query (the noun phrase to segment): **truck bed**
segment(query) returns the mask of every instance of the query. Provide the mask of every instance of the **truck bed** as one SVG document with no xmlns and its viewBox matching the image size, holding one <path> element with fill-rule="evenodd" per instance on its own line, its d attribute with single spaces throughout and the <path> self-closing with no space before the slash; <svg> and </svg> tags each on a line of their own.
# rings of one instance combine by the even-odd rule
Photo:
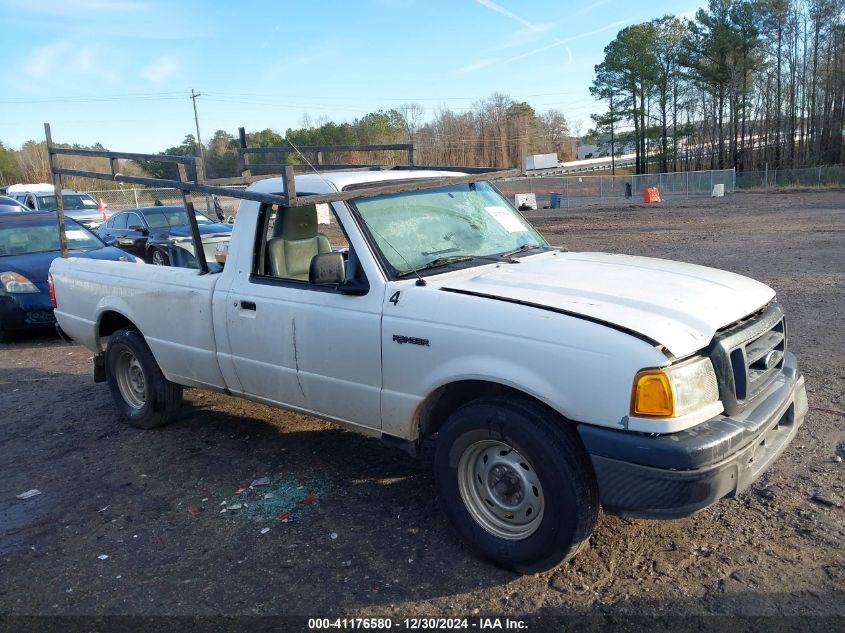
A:
<svg viewBox="0 0 845 633">
<path fill-rule="evenodd" d="M 143 334 L 165 377 L 181 384 L 225 389 L 226 385 L 218 366 L 214 329 L 217 321 L 212 313 L 212 300 L 220 274 L 201 275 L 194 269 L 156 266 L 75 258 L 54 260 L 51 268 L 57 304 L 55 315 L 60 326 L 69 336 L 95 353 L 103 352 L 108 338 L 102 336 L 100 325 L 104 318 L 114 319 L 122 317 L 131 321 Z"/>
</svg>

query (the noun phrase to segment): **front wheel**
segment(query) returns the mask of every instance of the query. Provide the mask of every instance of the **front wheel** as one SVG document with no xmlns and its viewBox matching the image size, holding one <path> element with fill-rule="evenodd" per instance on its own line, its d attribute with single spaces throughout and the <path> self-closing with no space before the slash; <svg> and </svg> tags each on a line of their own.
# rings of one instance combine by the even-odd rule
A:
<svg viewBox="0 0 845 633">
<path fill-rule="evenodd" d="M 151 253 L 150 260 L 153 265 L 165 266 L 169 266 L 170 262 L 168 255 L 162 250 L 157 248 L 154 248 Z"/>
<path fill-rule="evenodd" d="M 501 566 L 523 573 L 534 573 L 548 570 L 573 556 L 587 540 L 596 521 L 599 505 L 596 481 L 589 458 L 575 430 L 534 401 L 498 398 L 482 398 L 463 406 L 450 415 L 439 433 L 435 458 L 436 488 L 446 514 L 466 545 L 477 554 Z"/>
<path fill-rule="evenodd" d="M 123 328 L 113 333 L 110 337 L 105 355 L 106 378 L 115 401 L 125 421 L 135 427 L 147 429 L 159 427 L 171 422 L 176 418 L 182 402 L 182 386 L 169 381 L 163 375 L 143 337 L 136 328 Z"/>
</svg>

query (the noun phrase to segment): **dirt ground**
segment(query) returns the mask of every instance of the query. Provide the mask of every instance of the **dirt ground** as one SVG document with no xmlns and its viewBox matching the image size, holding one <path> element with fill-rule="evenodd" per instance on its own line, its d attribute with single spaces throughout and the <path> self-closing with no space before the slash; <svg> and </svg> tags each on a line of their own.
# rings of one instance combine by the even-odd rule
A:
<svg viewBox="0 0 845 633">
<path fill-rule="evenodd" d="M 671 201 L 652 208 L 636 205 L 534 212 L 529 217 L 552 242 L 574 250 L 621 252 L 674 259 L 723 268 L 758 279 L 776 288 L 789 320 L 789 343 L 805 373 L 811 410 L 796 440 L 752 490 L 686 519 L 668 522 L 628 520 L 602 514 L 588 548 L 570 562 L 545 574 L 521 577 L 478 560 L 463 549 L 438 507 L 428 464 L 325 422 L 220 395 L 188 389 L 185 419 L 161 430 L 142 432 L 119 423 L 106 385 L 92 382 L 90 352 L 48 336 L 0 346 L 0 614 L 188 615 L 249 614 L 440 616 L 491 614 L 518 616 L 581 614 L 817 614 L 845 616 L 845 509 L 811 500 L 814 494 L 845 503 L 845 441 L 845 417 L 822 409 L 845 411 L 845 191 L 778 194 L 736 194 L 724 199 Z M 237 495 L 236 490 L 265 475 L 271 483 Z M 42 495 L 22 502 L 14 496 L 35 487 Z"/>
</svg>

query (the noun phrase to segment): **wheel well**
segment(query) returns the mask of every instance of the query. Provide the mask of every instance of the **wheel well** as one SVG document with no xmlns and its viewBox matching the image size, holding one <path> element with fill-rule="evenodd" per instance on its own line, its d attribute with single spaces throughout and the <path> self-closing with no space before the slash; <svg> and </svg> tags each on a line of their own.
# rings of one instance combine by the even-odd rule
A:
<svg viewBox="0 0 845 633">
<path fill-rule="evenodd" d="M 98 338 L 108 337 L 116 331 L 126 327 L 136 327 L 126 316 L 114 311 L 107 311 L 101 316 L 98 328 Z"/>
<path fill-rule="evenodd" d="M 559 417 L 560 414 L 538 399 L 517 389 L 497 383 L 479 380 L 465 380 L 451 383 L 439 388 L 428 397 L 421 408 L 418 420 L 419 438 L 421 440 L 432 435 L 438 431 L 450 413 L 465 404 L 480 397 L 505 395 L 533 401 Z"/>
</svg>

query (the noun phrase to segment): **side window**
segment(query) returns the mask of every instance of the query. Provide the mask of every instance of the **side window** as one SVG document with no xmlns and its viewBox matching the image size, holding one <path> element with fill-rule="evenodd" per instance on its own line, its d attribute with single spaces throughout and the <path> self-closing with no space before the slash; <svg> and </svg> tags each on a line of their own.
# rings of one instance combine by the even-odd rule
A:
<svg viewBox="0 0 845 633">
<path fill-rule="evenodd" d="M 128 214 L 123 214 L 124 216 L 125 227 L 139 226 L 144 227 L 143 223 L 138 215 L 134 213 L 126 213 Z"/>
<path fill-rule="evenodd" d="M 117 229 L 125 229 L 127 226 L 127 218 L 129 214 L 124 213 L 116 215 L 112 219 L 112 228 Z"/>
<path fill-rule="evenodd" d="M 317 223 L 317 230 L 328 238 L 334 250 L 342 250 L 348 248 L 349 244 L 345 235 L 334 212 L 328 204 L 319 204 L 301 208 L 308 209 L 309 216 L 312 208 L 316 213 Z M 273 205 L 261 212 L 267 213 L 265 239 L 268 240 L 278 236 L 282 231 L 281 223 L 277 228 L 276 221 L 281 222 L 287 209 L 283 207 L 280 215 L 278 205 Z"/>
<path fill-rule="evenodd" d="M 298 207 L 285 207 L 266 205 L 262 207 L 259 234 L 256 238 L 256 253 L 253 273 L 263 277 L 308 282 L 311 261 L 316 255 L 334 252 L 342 253 L 348 262 L 349 256 L 349 242 L 330 205 L 309 205 Z"/>
</svg>

